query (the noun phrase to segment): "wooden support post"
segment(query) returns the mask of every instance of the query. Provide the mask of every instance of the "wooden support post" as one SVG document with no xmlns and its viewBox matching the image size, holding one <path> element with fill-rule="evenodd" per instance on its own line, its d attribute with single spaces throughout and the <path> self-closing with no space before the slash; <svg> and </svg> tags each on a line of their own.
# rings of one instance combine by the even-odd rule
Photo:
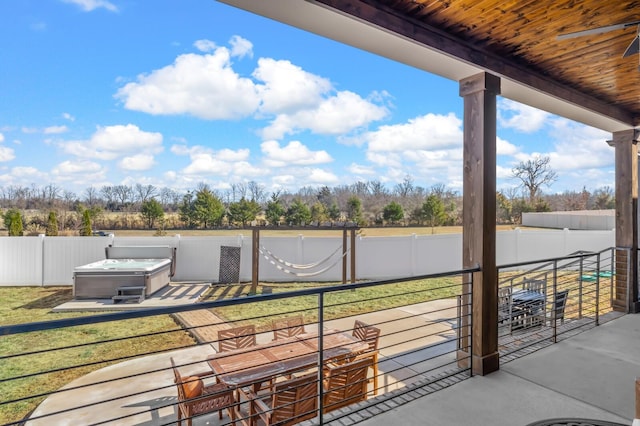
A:
<svg viewBox="0 0 640 426">
<path fill-rule="evenodd" d="M 260 240 L 259 233 L 259 229 L 252 229 L 252 284 L 250 292 L 251 296 L 257 294 L 257 290 L 259 279 L 259 261 L 260 257 L 259 248 Z"/>
<path fill-rule="evenodd" d="M 638 302 L 638 151 L 637 142 L 640 131 L 633 129 L 613 133 L 613 140 L 607 142 L 615 148 L 615 187 L 616 221 L 615 225 L 616 251 L 616 271 L 613 302 L 613 310 L 632 313 L 640 312 L 640 306 Z"/>
<path fill-rule="evenodd" d="M 463 267 L 468 268 L 480 266 L 481 270 L 473 274 L 473 280 L 465 279 L 463 294 L 471 294 L 470 287 L 472 281 L 473 287 L 471 304 L 472 310 L 472 327 L 471 366 L 474 374 L 485 375 L 499 369 L 498 337 L 496 242 L 496 99 L 500 91 L 500 78 L 487 73 L 482 73 L 460 81 L 460 94 L 464 99 L 463 184 Z M 462 327 L 469 327 L 468 317 L 462 317 Z M 460 353 L 459 360 L 468 359 L 468 354 Z M 468 342 L 462 342 L 464 348 L 468 348 Z"/>
<path fill-rule="evenodd" d="M 356 283 L 356 246 L 355 229 L 351 229 L 350 232 L 350 267 L 351 283 Z"/>
<path fill-rule="evenodd" d="M 347 283 L 347 259 L 346 255 L 347 251 L 347 230 L 343 228 L 342 249 L 342 283 L 345 284 Z"/>
</svg>

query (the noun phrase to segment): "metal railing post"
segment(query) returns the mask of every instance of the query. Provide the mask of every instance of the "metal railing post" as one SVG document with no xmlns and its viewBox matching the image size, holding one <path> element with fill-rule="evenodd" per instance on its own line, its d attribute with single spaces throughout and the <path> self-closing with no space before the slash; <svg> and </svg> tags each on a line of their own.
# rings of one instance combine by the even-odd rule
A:
<svg viewBox="0 0 640 426">
<path fill-rule="evenodd" d="M 320 426 L 324 423 L 323 420 L 324 408 L 323 404 L 324 396 L 323 380 L 324 350 L 323 334 L 324 322 L 324 292 L 321 291 L 318 295 L 318 348 L 319 352 L 318 359 L 318 417 Z"/>
<path fill-rule="evenodd" d="M 584 257 L 582 256 L 580 257 L 579 278 L 579 295 L 578 318 L 582 320 L 583 308 L 583 279 L 582 279 L 584 272 Z"/>
<path fill-rule="evenodd" d="M 469 287 L 470 289 L 470 294 L 468 299 L 470 302 L 469 307 L 467 311 L 469 316 L 469 326 L 468 330 L 469 334 L 469 352 L 470 356 L 469 361 L 469 376 L 472 377 L 473 375 L 473 301 L 474 273 L 469 274 L 471 278 L 471 282 Z"/>
<path fill-rule="evenodd" d="M 597 327 L 599 324 L 599 305 L 600 277 L 600 253 L 597 254 L 596 285 L 596 291 L 595 318 L 595 323 Z"/>
<path fill-rule="evenodd" d="M 616 251 L 615 248 L 611 248 L 611 266 L 610 289 L 609 287 L 610 295 L 610 306 L 608 307 L 612 308 L 613 307 L 614 297 L 614 269 L 616 265 L 616 259 L 615 255 Z"/>
<path fill-rule="evenodd" d="M 553 313 L 550 315 L 553 320 L 553 343 L 557 343 L 557 322 L 556 317 L 557 313 L 556 309 L 557 287 L 557 272 L 558 264 L 556 259 L 553 266 L 553 292 L 552 307 Z M 544 320 L 543 318 L 544 323 L 543 326 L 546 326 L 546 311 Z M 545 303 L 546 306 L 546 300 Z"/>
</svg>

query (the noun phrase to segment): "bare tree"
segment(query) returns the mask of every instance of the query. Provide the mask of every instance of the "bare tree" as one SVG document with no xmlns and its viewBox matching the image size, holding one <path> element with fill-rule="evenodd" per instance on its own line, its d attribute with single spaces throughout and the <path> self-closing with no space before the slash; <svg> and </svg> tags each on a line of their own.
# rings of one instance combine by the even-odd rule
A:
<svg viewBox="0 0 640 426">
<path fill-rule="evenodd" d="M 264 185 L 262 185 L 254 181 L 250 181 L 247 185 L 247 188 L 250 194 L 251 200 L 252 200 L 262 205 L 266 200 L 267 196 Z"/>
<path fill-rule="evenodd" d="M 100 191 L 101 194 L 106 204 L 106 208 L 109 210 L 115 210 L 117 206 L 116 205 L 116 195 L 114 189 L 114 187 L 110 186 L 103 186 Z"/>
<path fill-rule="evenodd" d="M 132 203 L 133 190 L 130 186 L 124 185 L 118 185 L 113 187 L 114 196 L 120 204 L 117 208 L 121 209 L 127 206 L 131 201 Z"/>
<path fill-rule="evenodd" d="M 521 162 L 512 169 L 512 177 L 520 180 L 522 185 L 529 193 L 529 201 L 532 205 L 538 196 L 542 185 L 550 186 L 557 178 L 557 173 L 550 168 L 550 157 L 546 156 L 535 156 L 533 159 Z"/>
<path fill-rule="evenodd" d="M 413 180 L 411 176 L 407 175 L 401 183 L 397 184 L 394 188 L 394 193 L 403 198 L 408 197 L 413 192 L 414 188 Z"/>
<path fill-rule="evenodd" d="M 84 192 L 84 198 L 85 202 L 89 207 L 93 207 L 96 203 L 98 198 L 98 193 L 96 189 L 92 186 L 87 188 L 86 188 Z"/>
<path fill-rule="evenodd" d="M 137 202 L 143 203 L 149 200 L 154 197 L 157 193 L 157 188 L 152 185 L 143 185 L 139 183 L 135 185 L 135 193 L 137 198 Z"/>
<path fill-rule="evenodd" d="M 231 186 L 231 202 L 235 202 L 240 200 L 241 199 L 246 198 L 247 191 L 247 187 L 248 186 L 241 182 L 239 183 L 232 183 Z"/>
</svg>

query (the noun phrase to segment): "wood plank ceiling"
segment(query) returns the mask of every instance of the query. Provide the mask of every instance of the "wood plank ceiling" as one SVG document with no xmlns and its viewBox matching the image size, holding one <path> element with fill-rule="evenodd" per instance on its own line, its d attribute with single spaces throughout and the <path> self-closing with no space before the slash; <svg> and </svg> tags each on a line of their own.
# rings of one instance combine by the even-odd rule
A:
<svg viewBox="0 0 640 426">
<path fill-rule="evenodd" d="M 608 113 L 634 126 L 640 124 L 640 75 L 638 54 L 623 58 L 623 54 L 638 32 L 637 26 L 602 33 L 561 40 L 557 40 L 557 35 L 627 22 L 640 21 L 640 1 L 564 0 L 316 0 L 316 2 L 395 32 L 404 32 L 403 36 L 420 40 L 418 27 L 455 40 L 462 46 L 471 46 L 478 57 L 486 53 L 489 57 L 496 57 L 522 71 L 521 75 L 508 75 L 525 81 L 533 75 L 594 99 L 600 106 L 600 112 Z M 481 58 L 474 62 L 500 75 L 501 68 Z"/>
</svg>

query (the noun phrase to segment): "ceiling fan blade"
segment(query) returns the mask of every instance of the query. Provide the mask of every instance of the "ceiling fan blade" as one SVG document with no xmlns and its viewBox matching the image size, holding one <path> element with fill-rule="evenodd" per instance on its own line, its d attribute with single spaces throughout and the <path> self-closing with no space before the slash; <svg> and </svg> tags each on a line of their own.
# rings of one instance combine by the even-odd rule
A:
<svg viewBox="0 0 640 426">
<path fill-rule="evenodd" d="M 640 34 L 637 34 L 625 51 L 623 55 L 623 59 L 631 55 L 639 53 L 640 49 Z"/>
<path fill-rule="evenodd" d="M 634 21 L 636 22 L 631 22 L 600 27 L 591 29 L 558 35 L 556 38 L 558 40 L 563 40 L 571 38 L 604 33 L 607 32 L 620 29 L 623 29 L 640 24 L 640 21 Z"/>
</svg>

